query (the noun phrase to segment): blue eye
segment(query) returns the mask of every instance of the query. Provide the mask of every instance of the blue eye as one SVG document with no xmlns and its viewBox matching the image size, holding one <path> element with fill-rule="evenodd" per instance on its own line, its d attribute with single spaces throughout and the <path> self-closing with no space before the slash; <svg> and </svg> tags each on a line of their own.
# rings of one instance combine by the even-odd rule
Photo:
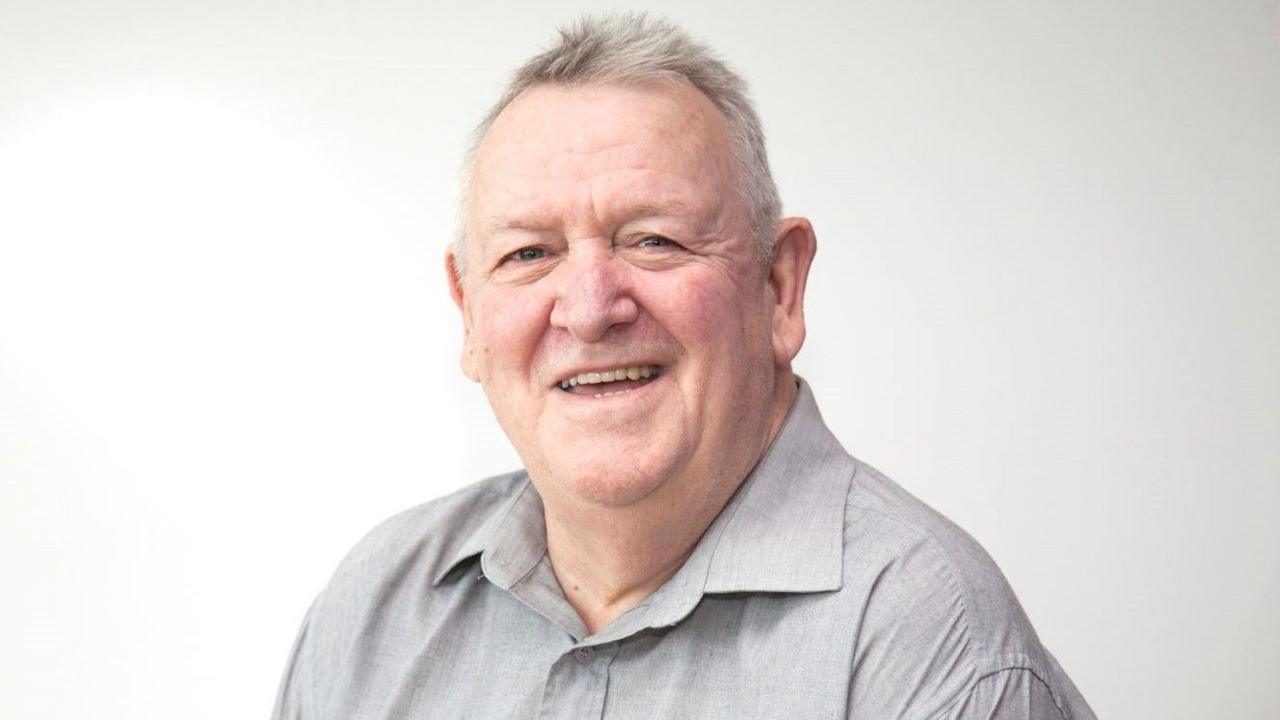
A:
<svg viewBox="0 0 1280 720">
<path fill-rule="evenodd" d="M 642 247 L 661 247 L 670 245 L 673 243 L 669 239 L 659 236 L 651 235 L 643 238 L 639 241 L 638 245 Z"/>
<path fill-rule="evenodd" d="M 539 259 L 545 257 L 546 253 L 545 249 L 536 247 L 526 247 L 520 249 L 513 253 L 510 257 L 517 260 L 528 261 Z"/>
</svg>

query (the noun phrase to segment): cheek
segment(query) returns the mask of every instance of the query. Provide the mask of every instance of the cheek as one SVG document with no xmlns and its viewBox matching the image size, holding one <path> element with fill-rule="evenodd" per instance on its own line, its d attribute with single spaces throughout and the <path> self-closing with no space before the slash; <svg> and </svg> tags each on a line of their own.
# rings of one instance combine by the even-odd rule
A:
<svg viewBox="0 0 1280 720">
<path fill-rule="evenodd" d="M 540 313 L 539 305 L 534 299 L 512 296 L 486 298 L 475 307 L 478 320 L 473 329 L 472 338 L 482 381 L 513 379 L 513 369 L 527 369 L 529 360 L 535 349 L 545 323 L 538 320 Z"/>
<path fill-rule="evenodd" d="M 748 289 L 713 273 L 712 277 L 698 276 L 681 278 L 665 289 L 666 297 L 678 299 L 665 301 L 669 307 L 669 321 L 676 326 L 671 330 L 678 335 L 691 352 L 700 348 L 709 349 L 718 343 L 732 346 L 719 348 L 732 352 L 739 353 L 760 341 L 761 330 L 767 319 L 762 298 L 748 294 Z"/>
</svg>

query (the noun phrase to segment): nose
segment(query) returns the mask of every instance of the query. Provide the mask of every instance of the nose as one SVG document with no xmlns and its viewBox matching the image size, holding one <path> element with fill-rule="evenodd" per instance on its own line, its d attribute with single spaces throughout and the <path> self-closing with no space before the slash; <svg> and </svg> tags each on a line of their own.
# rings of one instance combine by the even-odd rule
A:
<svg viewBox="0 0 1280 720">
<path fill-rule="evenodd" d="M 639 311 L 627 283 L 627 274 L 624 261 L 615 258 L 611 243 L 581 243 L 570 251 L 569 256 L 556 270 L 556 297 L 550 320 L 552 325 L 567 330 L 576 340 L 589 343 L 597 342 L 604 338 L 611 328 L 635 322 Z"/>
</svg>

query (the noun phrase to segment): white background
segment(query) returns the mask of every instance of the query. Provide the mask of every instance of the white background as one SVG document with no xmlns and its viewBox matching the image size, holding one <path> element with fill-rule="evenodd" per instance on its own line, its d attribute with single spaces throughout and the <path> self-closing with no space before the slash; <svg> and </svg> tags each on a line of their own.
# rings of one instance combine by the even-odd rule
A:
<svg viewBox="0 0 1280 720">
<path fill-rule="evenodd" d="M 456 369 L 461 327 L 445 291 L 441 255 L 453 229 L 457 167 L 465 135 L 511 70 L 586 5 L 399 2 L 99 2 L 0 0 L 0 717 L 13 718 L 264 718 L 298 621 L 340 557 L 372 524 L 394 512 L 517 464 L 480 394 Z M 1002 565 L 1041 635 L 1103 718 L 1275 718 L 1280 704 L 1280 57 L 1275 2 L 831 2 L 796 5 L 741 1 L 652 5 L 719 49 L 753 83 L 787 211 L 812 218 L 820 239 L 809 299 L 810 341 L 797 363 L 847 447 L 968 528 Z"/>
</svg>

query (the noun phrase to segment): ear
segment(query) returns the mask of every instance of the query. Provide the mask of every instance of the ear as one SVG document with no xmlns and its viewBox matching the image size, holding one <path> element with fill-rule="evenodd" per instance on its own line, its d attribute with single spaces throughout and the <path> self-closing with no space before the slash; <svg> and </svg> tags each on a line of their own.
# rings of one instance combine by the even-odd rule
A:
<svg viewBox="0 0 1280 720">
<path fill-rule="evenodd" d="M 769 282 L 773 297 L 773 349 L 777 366 L 788 366 L 799 351 L 805 339 L 805 326 L 803 304 L 809 270 L 816 251 L 816 238 L 810 222 L 805 217 L 784 218 L 777 226 L 769 270 Z"/>
<path fill-rule="evenodd" d="M 461 359 L 461 366 L 465 375 L 473 381 L 478 381 L 474 358 L 474 347 L 472 337 L 471 318 L 464 289 L 463 279 L 459 270 L 455 246 L 450 245 L 445 255 L 445 266 L 450 294 L 454 303 L 458 308 L 462 317 L 464 329 L 464 338 Z"/>
</svg>

